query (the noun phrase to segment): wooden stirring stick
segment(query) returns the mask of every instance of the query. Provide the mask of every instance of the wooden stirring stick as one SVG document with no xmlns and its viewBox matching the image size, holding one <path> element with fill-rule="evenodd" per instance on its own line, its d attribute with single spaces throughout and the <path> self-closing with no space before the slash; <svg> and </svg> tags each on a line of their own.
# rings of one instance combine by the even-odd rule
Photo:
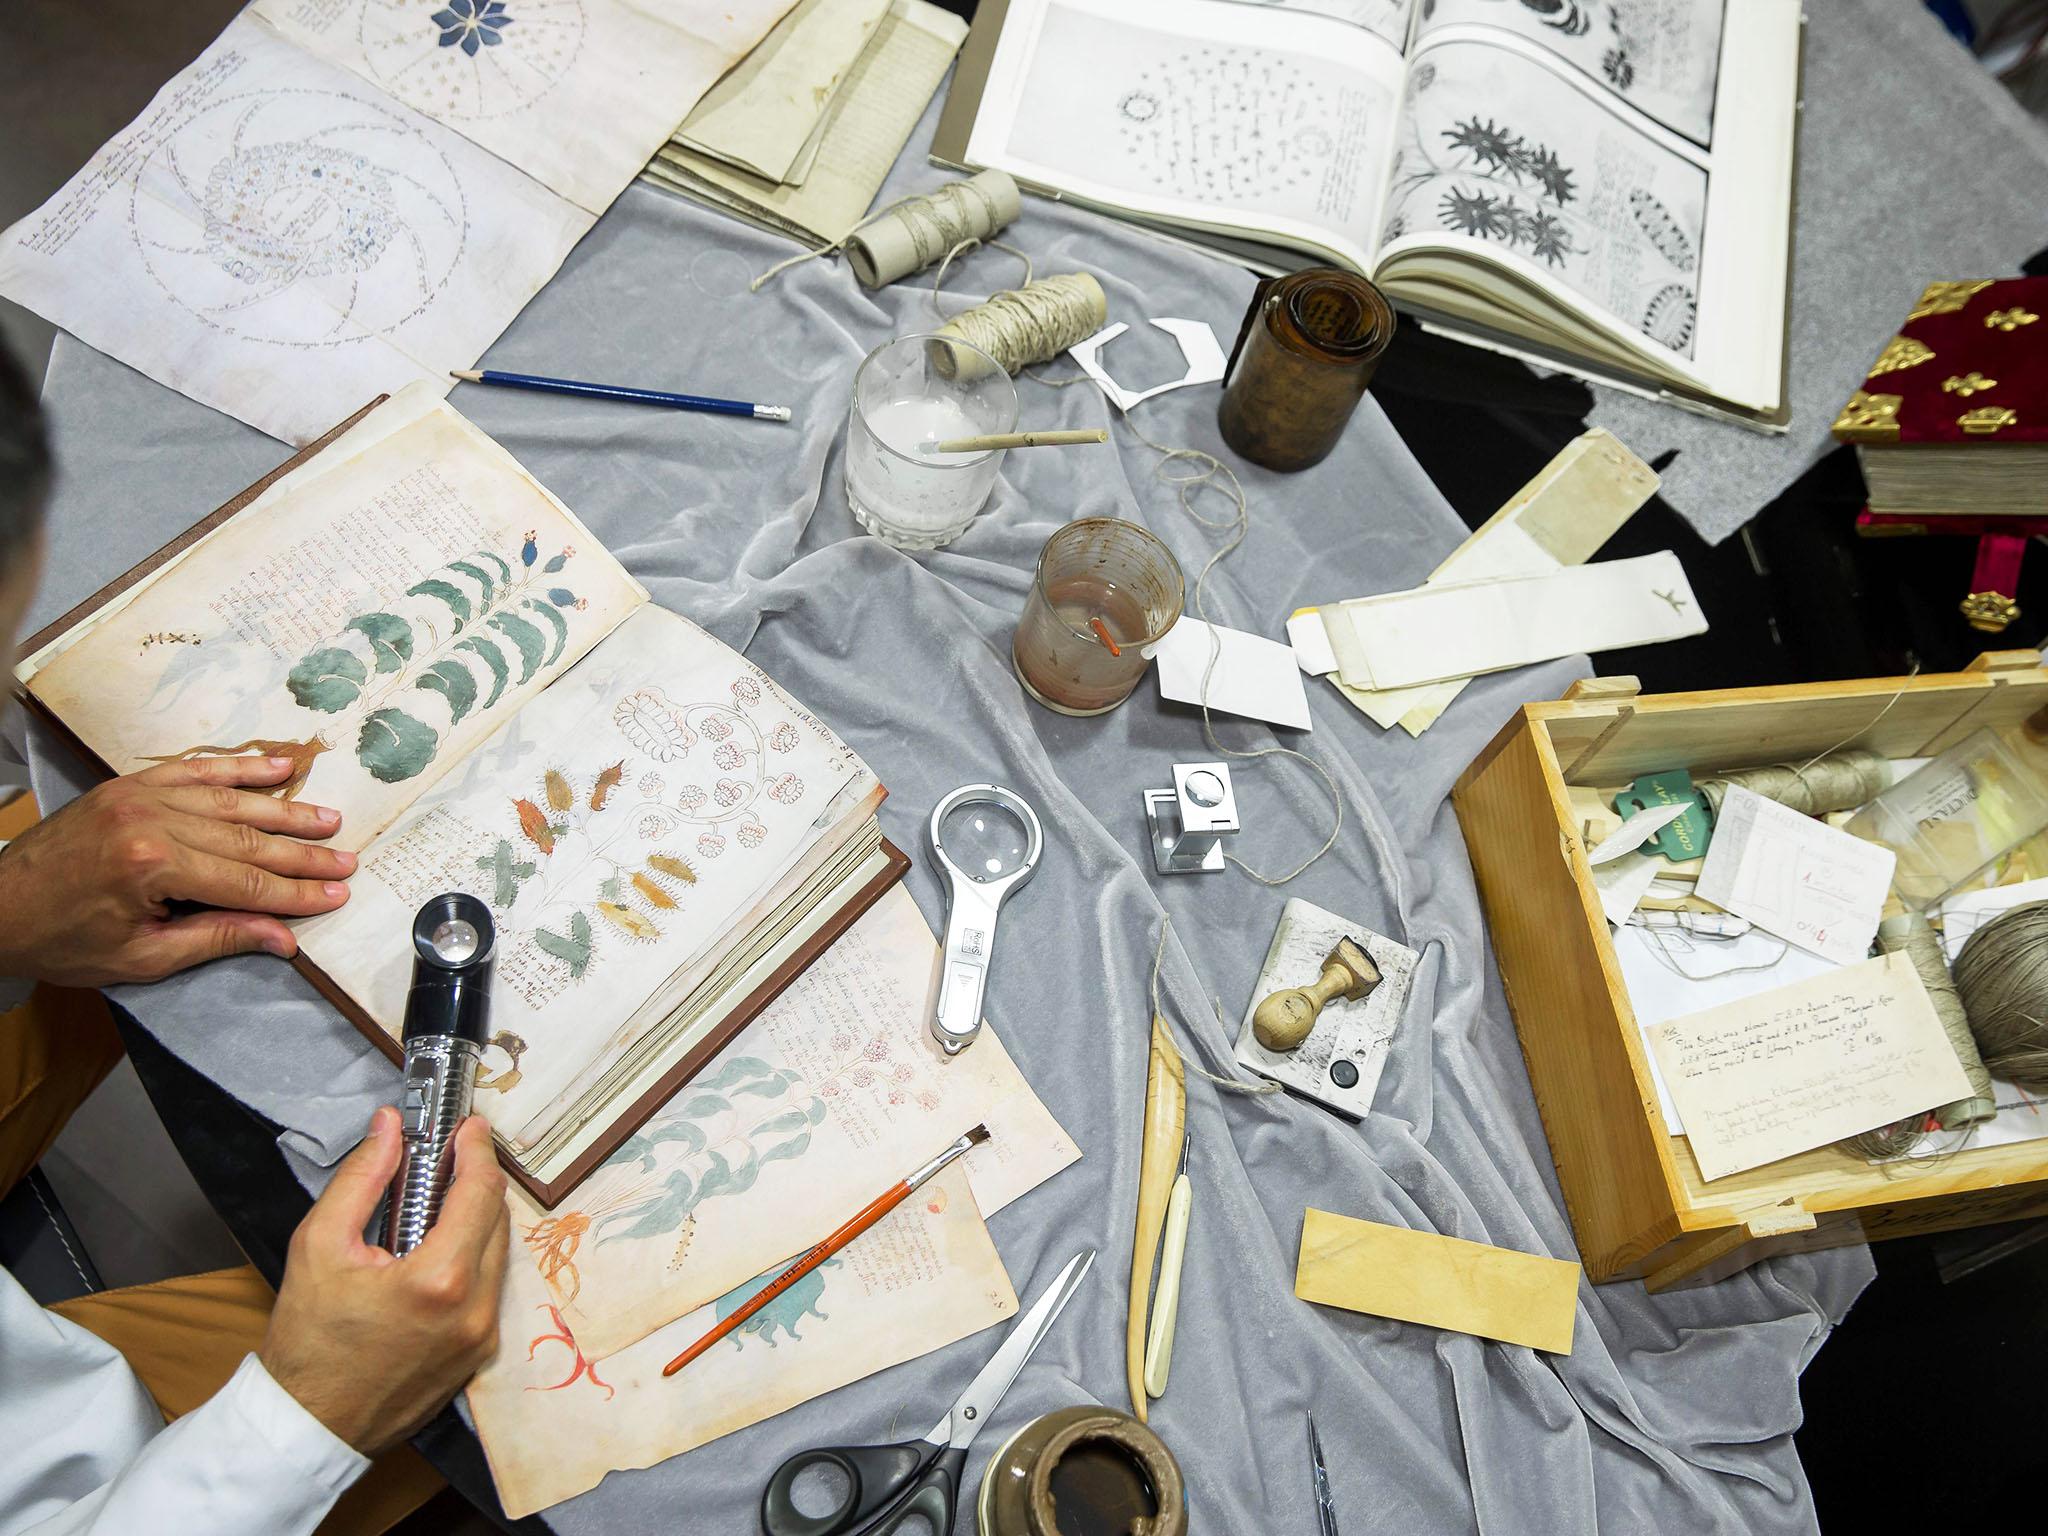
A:
<svg viewBox="0 0 2048 1536">
<path fill-rule="evenodd" d="M 928 452 L 965 453 L 1043 446 L 1062 446 L 1108 442 L 1107 429 L 1076 429 L 988 434 L 934 442 L 928 447 Z"/>
</svg>

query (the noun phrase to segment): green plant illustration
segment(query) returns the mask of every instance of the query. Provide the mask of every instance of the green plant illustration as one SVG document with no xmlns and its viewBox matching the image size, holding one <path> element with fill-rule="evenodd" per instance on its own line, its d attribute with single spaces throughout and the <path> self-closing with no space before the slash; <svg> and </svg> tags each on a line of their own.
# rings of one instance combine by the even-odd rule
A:
<svg viewBox="0 0 2048 1536">
<path fill-rule="evenodd" d="M 422 717 L 412 693 L 438 695 L 446 707 L 449 729 L 476 711 L 493 707 L 514 684 L 524 684 L 563 656 L 570 635 L 565 610 L 583 609 L 587 603 L 556 580 L 575 554 L 569 547 L 541 562 L 534 532 L 527 532 L 515 563 L 493 552 L 479 551 L 430 573 L 404 590 L 406 612 L 374 611 L 352 616 L 332 639 L 308 652 L 287 674 L 286 686 L 300 707 L 327 715 L 356 715 L 355 757 L 380 782 L 397 783 L 417 776 L 435 759 L 444 730 Z"/>
</svg>

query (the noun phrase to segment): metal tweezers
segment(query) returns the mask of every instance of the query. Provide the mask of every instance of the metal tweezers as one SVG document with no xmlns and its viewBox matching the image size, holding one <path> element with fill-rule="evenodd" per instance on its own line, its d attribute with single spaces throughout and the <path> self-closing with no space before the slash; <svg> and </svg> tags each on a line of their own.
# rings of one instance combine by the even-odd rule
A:
<svg viewBox="0 0 2048 1536">
<path fill-rule="evenodd" d="M 1332 1495 L 1322 1449 L 1311 1411 L 1307 1416 L 1307 1427 L 1313 1483 L 1321 1536 L 1339 1536 Z"/>
</svg>

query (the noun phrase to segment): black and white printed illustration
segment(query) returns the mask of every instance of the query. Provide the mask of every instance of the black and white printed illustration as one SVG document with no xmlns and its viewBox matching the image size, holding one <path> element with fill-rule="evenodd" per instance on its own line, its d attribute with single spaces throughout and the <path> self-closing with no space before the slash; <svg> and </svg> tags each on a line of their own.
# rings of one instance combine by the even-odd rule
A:
<svg viewBox="0 0 2048 1536">
<path fill-rule="evenodd" d="M 456 123 L 497 116 L 524 108 L 543 96 L 572 68 L 587 26 L 583 0 L 361 0 L 358 37 L 370 75 L 398 99 L 444 122 Z"/>
<path fill-rule="evenodd" d="M 1398 49 L 1405 47 L 1410 16 L 1417 0 L 1245 0 L 1245 3 L 1266 5 L 1307 14 L 1323 15 L 1369 31 Z"/>
<path fill-rule="evenodd" d="M 1381 250 L 1404 238 L 1458 236 L 1527 263 L 1537 273 L 1568 288 L 1660 346 L 1692 357 L 1708 173 L 1642 136 L 1599 102 L 1524 58 L 1473 43 L 1448 43 L 1429 51 L 1415 66 L 1387 203 Z"/>
<path fill-rule="evenodd" d="M 1418 45 L 1436 28 L 1454 24 L 1475 23 L 1509 30 L 1537 44 L 1661 123 L 1703 146 L 1710 142 L 1725 0 L 1422 0 Z"/>
<path fill-rule="evenodd" d="M 399 113 L 368 99 L 334 91 L 260 89 L 218 97 L 156 140 L 138 167 L 130 200 L 130 222 L 143 267 L 170 300 L 216 331 L 241 340 L 300 348 L 344 345 L 388 332 L 426 309 L 447 284 L 462 258 L 467 236 L 464 190 L 444 155 Z"/>
<path fill-rule="evenodd" d="M 1392 93 L 1350 67 L 1306 54 L 1172 37 L 1075 8 L 1051 6 L 1039 38 L 1033 73 L 1064 81 L 1061 91 L 1028 93 L 1019 105 L 1005 147 L 1018 161 L 1080 169 L 1103 193 L 1154 205 L 1177 204 L 1208 217 L 1247 215 L 1298 219 L 1324 233 L 1339 232 L 1362 253 L 1369 239 L 1378 157 L 1391 123 Z"/>
</svg>

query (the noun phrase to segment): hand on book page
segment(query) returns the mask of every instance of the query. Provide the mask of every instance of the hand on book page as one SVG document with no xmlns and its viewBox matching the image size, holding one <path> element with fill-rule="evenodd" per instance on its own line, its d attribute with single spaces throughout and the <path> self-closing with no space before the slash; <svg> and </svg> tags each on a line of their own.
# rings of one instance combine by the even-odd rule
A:
<svg viewBox="0 0 2048 1536">
<path fill-rule="evenodd" d="M 543 1137 L 558 1099 L 570 1098 L 659 1020 L 638 1015 L 668 979 L 716 953 L 757 899 L 816 840 L 815 821 L 862 765 L 849 748 L 737 653 L 675 615 L 643 606 L 596 647 L 583 665 L 526 705 L 365 851 L 348 908 L 303 927 L 304 951 L 394 1036 L 400 1030 L 411 962 L 408 950 L 391 942 L 429 895 L 460 888 L 489 903 L 500 929 L 492 1017 L 501 1038 L 476 1106 L 517 1150 Z"/>
<path fill-rule="evenodd" d="M 252 751 L 294 756 L 301 765 L 290 792 L 342 811 L 341 846 L 359 851 L 417 795 L 643 601 L 644 593 L 579 522 L 498 447 L 444 405 L 273 500 L 254 506 L 193 546 L 125 602 L 110 607 L 29 681 L 32 693 L 117 772 L 201 756 Z"/>
<path fill-rule="evenodd" d="M 985 1122 L 993 1136 L 964 1160 L 979 1206 L 989 1216 L 1079 1158 L 1079 1150 L 1045 1108 L 986 1025 L 977 1050 L 948 1059 L 929 1033 L 939 951 L 913 899 L 899 886 L 886 894 L 710 1064 L 558 1206 L 516 1229 L 513 1262 L 538 1272 L 588 1357 L 608 1356 L 732 1288 L 804 1242 L 816 1240 L 967 1126 Z"/>
<path fill-rule="evenodd" d="M 647 1467 L 904 1361 L 922 1356 L 1016 1315 L 1016 1296 L 976 1205 L 964 1168 L 949 1169 L 837 1256 L 790 1289 L 689 1370 L 664 1380 L 661 1366 L 778 1273 L 795 1248 L 722 1297 L 607 1359 L 592 1359 L 534 1271 L 514 1264 L 506 1282 L 498 1354 L 470 1385 L 468 1399 L 505 1510 L 516 1519 L 593 1487 L 611 1470 Z M 509 1196 L 516 1229 L 542 1214 L 515 1189 Z"/>
<path fill-rule="evenodd" d="M 80 987 L 155 980 L 208 960 L 260 950 L 287 957 L 297 950 L 284 918 L 328 911 L 344 903 L 355 856 L 317 844 L 339 828 L 336 812 L 306 803 L 281 803 L 263 791 L 288 780 L 296 768 L 289 757 L 196 758 L 96 785 L 9 843 L 0 866 L 0 975 Z M 176 912 L 181 903 L 203 903 L 205 910 Z"/>
</svg>

